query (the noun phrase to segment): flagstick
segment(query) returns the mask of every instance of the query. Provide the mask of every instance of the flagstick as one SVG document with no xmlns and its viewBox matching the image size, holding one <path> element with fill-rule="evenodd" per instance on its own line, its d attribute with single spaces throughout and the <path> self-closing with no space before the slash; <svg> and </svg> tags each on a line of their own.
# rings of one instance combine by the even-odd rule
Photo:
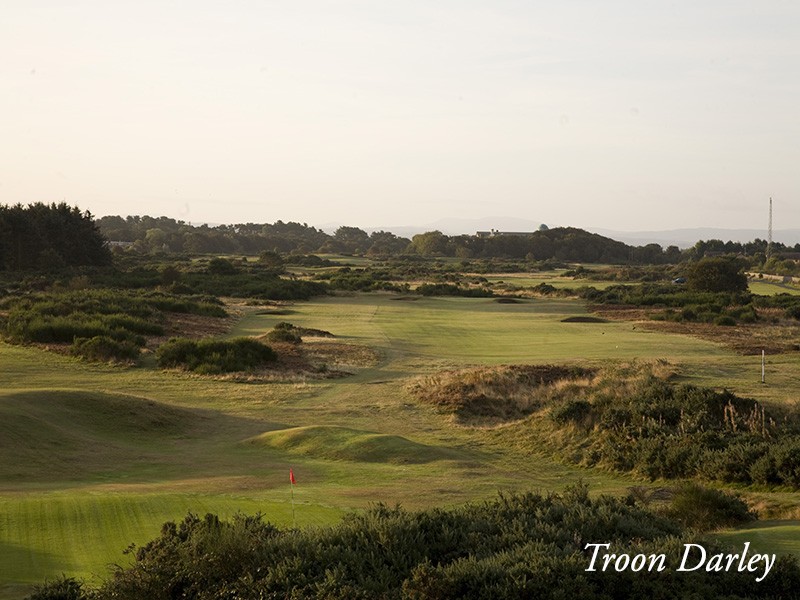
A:
<svg viewBox="0 0 800 600">
<path fill-rule="evenodd" d="M 295 508 L 294 503 L 294 498 L 293 491 L 294 485 L 290 481 L 291 495 L 292 512 L 293 518 L 293 529 L 296 529 Z"/>
</svg>

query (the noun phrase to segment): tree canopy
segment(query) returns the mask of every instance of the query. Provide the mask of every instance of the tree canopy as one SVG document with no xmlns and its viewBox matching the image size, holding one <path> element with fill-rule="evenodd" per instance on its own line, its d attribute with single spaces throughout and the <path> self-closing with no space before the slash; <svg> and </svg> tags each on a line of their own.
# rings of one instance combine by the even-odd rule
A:
<svg viewBox="0 0 800 600">
<path fill-rule="evenodd" d="M 57 204 L 36 203 L 25 206 L 18 204 L 12 206 L 0 205 L 0 270 L 15 271 L 56 269 L 75 266 L 99 266 L 111 264 L 111 253 L 90 212 L 63 203 Z"/>
<path fill-rule="evenodd" d="M 689 267 L 687 275 L 687 285 L 691 290 L 713 292 L 745 292 L 748 287 L 747 277 L 744 273 L 744 266 L 741 261 L 730 258 L 715 257 L 713 258 L 704 258 L 694 263 Z"/>
</svg>

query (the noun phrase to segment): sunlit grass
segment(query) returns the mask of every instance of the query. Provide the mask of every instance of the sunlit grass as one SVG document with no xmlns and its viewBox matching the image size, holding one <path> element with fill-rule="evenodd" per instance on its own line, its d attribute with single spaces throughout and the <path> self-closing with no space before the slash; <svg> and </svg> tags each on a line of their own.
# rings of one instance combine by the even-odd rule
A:
<svg viewBox="0 0 800 600">
<path fill-rule="evenodd" d="M 106 563 L 125 560 L 120 551 L 131 542 L 141 543 L 154 536 L 163 521 L 179 519 L 187 512 L 261 512 L 280 525 L 292 524 L 287 470 L 292 466 L 296 475 L 297 525 L 334 523 L 342 513 L 378 501 L 415 508 L 455 504 L 495 495 L 498 490 L 560 489 L 583 478 L 595 492 L 621 493 L 638 482 L 628 477 L 571 466 L 534 448 L 508 442 L 505 430 L 456 427 L 450 418 L 419 402 L 405 389 L 412 378 L 440 369 L 474 364 L 573 363 L 666 359 L 675 365 L 680 381 L 723 387 L 767 401 L 791 401 L 800 387 L 800 370 L 796 356 L 769 357 L 767 385 L 760 384 L 760 358 L 736 356 L 721 345 L 686 336 L 644 331 L 630 323 L 562 323 L 563 317 L 587 315 L 585 303 L 569 299 L 536 299 L 505 305 L 490 299 L 400 297 L 392 294 L 353 294 L 288 305 L 284 314 L 265 314 L 264 308 L 248 307 L 230 335 L 261 335 L 280 321 L 331 331 L 341 341 L 369 346 L 379 352 L 379 363 L 341 379 L 246 384 L 146 368 L 125 368 L 94 364 L 36 349 L 0 344 L 0 418 L 19 434 L 19 441 L 0 452 L 6 464 L 0 471 L 0 584 L 30 583 L 63 573 L 85 576 L 104 572 Z M 91 424 L 75 407 L 75 394 L 89 393 L 99 407 L 108 399 L 103 418 Z M 161 435 L 150 430 L 142 411 L 147 405 L 165 422 Z M 348 429 L 338 453 L 324 447 L 338 427 Z M 416 447 L 428 451 L 427 462 L 416 464 L 403 454 Z M 799 503 L 796 493 L 774 493 L 781 504 Z M 363 461 L 369 444 L 377 444 L 376 454 Z M 41 404 L 31 404 L 29 393 L 38 390 Z M 794 530 L 777 529 L 775 540 Z M 290 443 L 291 432 L 303 434 Z M 129 407 L 116 402 L 129 397 Z"/>
</svg>

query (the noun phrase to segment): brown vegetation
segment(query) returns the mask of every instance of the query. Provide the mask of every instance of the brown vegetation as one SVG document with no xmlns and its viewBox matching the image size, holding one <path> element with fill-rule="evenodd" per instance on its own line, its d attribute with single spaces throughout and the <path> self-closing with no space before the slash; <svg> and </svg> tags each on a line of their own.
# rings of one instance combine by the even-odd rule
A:
<svg viewBox="0 0 800 600">
<path fill-rule="evenodd" d="M 554 388 L 577 384 L 578 380 L 588 380 L 596 373 L 596 369 L 551 365 L 506 365 L 495 367 L 478 367 L 447 371 L 414 380 L 408 389 L 421 400 L 432 403 L 444 411 L 453 413 L 458 420 L 464 423 L 475 424 L 495 423 L 523 418 L 542 406 Z"/>
</svg>

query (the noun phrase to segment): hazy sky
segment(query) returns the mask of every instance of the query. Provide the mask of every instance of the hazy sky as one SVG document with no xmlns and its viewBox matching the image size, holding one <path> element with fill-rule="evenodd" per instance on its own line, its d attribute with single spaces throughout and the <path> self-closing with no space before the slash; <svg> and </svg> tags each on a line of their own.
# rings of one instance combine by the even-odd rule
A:
<svg viewBox="0 0 800 600">
<path fill-rule="evenodd" d="M 794 0 L 707 0 L 417 1 L 232 0 L 222 1 L 6 0 L 0 12 L 0 203 L 66 201 L 99 214 L 150 214 L 207 222 L 270 222 L 280 219 L 320 224 L 337 222 L 360 226 L 422 224 L 446 217 L 512 216 L 551 224 L 631 230 L 705 226 L 766 227 L 768 196 L 775 198 L 776 228 L 800 227 L 800 7 Z"/>
</svg>

